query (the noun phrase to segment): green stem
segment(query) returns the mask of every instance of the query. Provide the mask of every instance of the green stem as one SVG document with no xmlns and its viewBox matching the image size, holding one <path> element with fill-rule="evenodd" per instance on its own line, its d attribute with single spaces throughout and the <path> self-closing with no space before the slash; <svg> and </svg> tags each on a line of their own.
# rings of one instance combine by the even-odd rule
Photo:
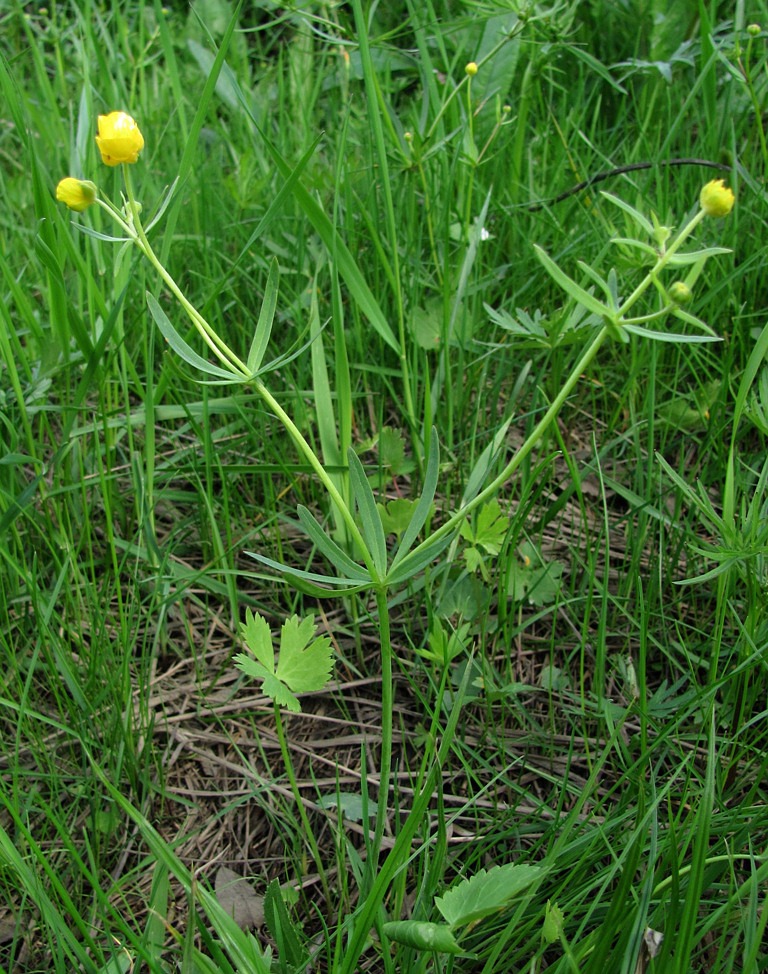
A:
<svg viewBox="0 0 768 974">
<path fill-rule="evenodd" d="M 616 321 L 619 326 L 630 307 L 641 297 L 652 283 L 654 279 L 669 261 L 707 214 L 704 210 L 700 209 L 689 222 L 670 246 L 659 257 L 654 266 L 626 300 L 622 304 L 616 312 Z"/>
<path fill-rule="evenodd" d="M 469 502 L 458 510 L 442 525 L 413 550 L 412 554 L 419 552 L 437 540 L 455 531 L 470 513 L 488 499 L 496 495 L 499 489 L 514 473 L 542 438 L 554 420 L 579 379 L 596 355 L 610 333 L 610 326 L 604 325 L 597 334 L 580 359 L 558 394 L 526 440 L 497 477 L 493 480 Z"/>
<path fill-rule="evenodd" d="M 320 480 L 332 500 L 337 506 L 352 538 L 358 546 L 362 558 L 375 585 L 379 580 L 371 555 L 349 507 L 328 473 L 314 451 L 301 432 L 290 417 L 260 379 L 253 379 L 253 387 L 284 426 Z"/>
<path fill-rule="evenodd" d="M 234 368 L 244 378 L 250 378 L 250 372 L 247 366 L 229 347 L 220 337 L 215 330 L 190 302 L 155 253 L 147 237 L 140 219 L 140 210 L 133 192 L 129 166 L 123 165 L 128 203 L 131 211 L 133 225 L 132 229 L 120 221 L 142 250 L 147 258 L 187 313 L 203 339 L 215 356 L 229 369 Z"/>
<path fill-rule="evenodd" d="M 319 849 L 306 812 L 298 786 L 286 738 L 285 731 L 279 706 L 275 702 L 274 709 L 276 726 L 283 762 L 293 795 L 305 833 L 307 842 L 310 847 L 318 872 L 323 889 L 325 902 L 330 904 L 330 899 L 327 878 L 322 862 Z"/>
<path fill-rule="evenodd" d="M 370 868 L 372 878 L 378 867 L 378 858 L 387 812 L 387 806 L 391 781 L 392 750 L 393 742 L 393 696 L 392 663 L 393 656 L 391 640 L 390 620 L 386 585 L 376 589 L 376 597 L 380 643 L 382 689 L 381 690 L 382 715 L 381 720 L 381 749 L 378 796 L 376 822 Z"/>
</svg>

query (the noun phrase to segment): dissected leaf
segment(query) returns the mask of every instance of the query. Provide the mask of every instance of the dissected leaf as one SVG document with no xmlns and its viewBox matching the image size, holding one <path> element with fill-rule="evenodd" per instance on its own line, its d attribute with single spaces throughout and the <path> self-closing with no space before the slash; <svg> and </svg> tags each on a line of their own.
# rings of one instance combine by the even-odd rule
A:
<svg viewBox="0 0 768 974">
<path fill-rule="evenodd" d="M 326 635 L 313 639 L 316 628 L 313 615 L 301 620 L 295 614 L 283 624 L 281 632 L 280 652 L 276 672 L 276 676 L 295 692 L 308 692 L 322 689 L 328 681 L 333 664 L 331 641 Z"/>
<path fill-rule="evenodd" d="M 247 929 L 261 925 L 264 920 L 264 897 L 257 894 L 249 882 L 227 867 L 222 865 L 216 873 L 215 882 L 215 888 L 216 898 L 221 906 L 234 920 L 241 929 Z"/>
<path fill-rule="evenodd" d="M 325 636 L 313 638 L 316 630 L 313 615 L 301 620 L 295 615 L 285 621 L 281 631 L 280 652 L 276 667 L 271 634 L 267 623 L 261 616 L 248 610 L 245 623 L 241 625 L 240 630 L 250 655 L 246 653 L 236 654 L 234 664 L 249 676 L 262 681 L 262 691 L 279 705 L 297 713 L 302 709 L 295 694 L 322 689 L 328 681 L 333 664 L 331 641 Z"/>
<path fill-rule="evenodd" d="M 443 314 L 441 302 L 434 302 L 426 307 L 414 307 L 408 322 L 412 336 L 420 347 L 427 350 L 434 350 L 439 348 L 442 338 L 442 322 Z"/>
<path fill-rule="evenodd" d="M 383 504 L 378 501 L 376 506 L 380 514 L 385 533 L 390 534 L 402 535 L 408 527 L 419 503 L 419 499 L 396 498 Z"/>
<path fill-rule="evenodd" d="M 406 459 L 405 442 L 402 431 L 390 427 L 382 427 L 378 439 L 379 457 L 381 465 L 388 470 L 393 477 L 413 470 L 413 462 Z"/>
<path fill-rule="evenodd" d="M 470 525 L 467 521 L 463 522 L 460 529 L 461 535 L 477 547 L 481 547 L 489 554 L 498 556 L 509 526 L 509 518 L 503 514 L 498 500 L 494 499 L 481 507 L 474 525 Z"/>
<path fill-rule="evenodd" d="M 545 562 L 534 546 L 527 541 L 520 545 L 519 552 L 522 561 L 510 560 L 507 575 L 507 596 L 514 601 L 527 601 L 533 605 L 541 606 L 551 604 L 556 598 L 561 588 L 561 578 L 565 567 L 563 563 L 556 560 Z"/>
<path fill-rule="evenodd" d="M 472 877 L 461 881 L 447 892 L 444 896 L 436 898 L 435 904 L 447 923 L 453 928 L 475 922 L 504 908 L 512 898 L 527 888 L 538 878 L 542 871 L 540 867 L 515 863 L 495 866 L 488 870 L 482 869 Z"/>
<path fill-rule="evenodd" d="M 241 634 L 249 650 L 268 671 L 274 672 L 274 654 L 271 634 L 268 624 L 264 618 L 248 609 L 246 613 L 246 622 L 240 626 Z"/>
</svg>

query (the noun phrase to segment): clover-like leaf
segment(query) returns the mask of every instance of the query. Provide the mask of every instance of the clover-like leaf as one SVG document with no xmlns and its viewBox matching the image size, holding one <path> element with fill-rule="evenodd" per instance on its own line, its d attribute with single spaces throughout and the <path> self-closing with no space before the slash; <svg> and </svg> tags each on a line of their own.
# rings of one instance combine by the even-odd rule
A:
<svg viewBox="0 0 768 974">
<path fill-rule="evenodd" d="M 295 614 L 282 625 L 279 656 L 275 667 L 275 656 L 270 630 L 264 618 L 247 610 L 245 623 L 241 624 L 240 631 L 249 652 L 236 655 L 233 662 L 248 676 L 262 681 L 262 692 L 280 706 L 297 713 L 302 709 L 295 694 L 322 689 L 328 681 L 333 664 L 331 641 L 325 636 L 313 638 L 316 631 L 313 615 L 301 620 Z"/>
</svg>

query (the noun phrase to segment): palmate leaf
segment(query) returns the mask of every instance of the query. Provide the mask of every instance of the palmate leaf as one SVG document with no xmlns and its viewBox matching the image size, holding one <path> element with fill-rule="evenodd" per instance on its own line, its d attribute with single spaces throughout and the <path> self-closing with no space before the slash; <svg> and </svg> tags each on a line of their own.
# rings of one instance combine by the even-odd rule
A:
<svg viewBox="0 0 768 974">
<path fill-rule="evenodd" d="M 308 692 L 322 689 L 328 682 L 333 663 L 330 638 L 324 636 L 313 638 L 316 628 L 313 615 L 301 620 L 295 614 L 284 623 L 281 632 L 280 654 L 277 667 L 276 676 L 296 692 Z"/>
<path fill-rule="evenodd" d="M 333 664 L 330 638 L 324 636 L 313 638 L 316 631 L 313 615 L 302 620 L 295 615 L 286 620 L 281 629 L 280 650 L 276 666 L 271 634 L 267 623 L 262 617 L 247 610 L 245 623 L 241 624 L 240 631 L 249 652 L 235 655 L 234 663 L 248 676 L 262 681 L 262 691 L 278 705 L 294 712 L 301 712 L 300 704 L 295 694 L 323 689 L 328 681 Z"/>
</svg>

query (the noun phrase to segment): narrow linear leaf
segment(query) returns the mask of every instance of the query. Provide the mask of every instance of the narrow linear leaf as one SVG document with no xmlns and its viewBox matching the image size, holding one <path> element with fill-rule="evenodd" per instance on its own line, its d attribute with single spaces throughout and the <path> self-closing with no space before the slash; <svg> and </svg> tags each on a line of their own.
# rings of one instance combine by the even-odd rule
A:
<svg viewBox="0 0 768 974">
<path fill-rule="evenodd" d="M 248 356 L 247 362 L 248 370 L 255 374 L 260 368 L 270 340 L 273 322 L 276 309 L 279 285 L 279 267 L 277 259 L 273 258 L 271 262 L 263 301 L 256 328 Z"/>
<path fill-rule="evenodd" d="M 267 888 L 264 903 L 264 916 L 269 930 L 277 945 L 280 959 L 286 963 L 292 971 L 306 968 L 309 955 L 300 938 L 299 933 L 289 914 L 284 902 L 278 880 L 272 880 Z"/>
<path fill-rule="evenodd" d="M 428 457 L 422 493 L 409 524 L 403 534 L 392 563 L 392 569 L 407 554 L 425 523 L 432 507 L 437 486 L 439 469 L 439 438 L 434 426 L 431 431 Z"/>
<path fill-rule="evenodd" d="M 375 499 L 361 462 L 354 450 L 350 448 L 348 454 L 350 477 L 350 486 L 357 505 L 361 520 L 363 536 L 369 549 L 376 570 L 380 577 L 385 576 L 387 559 L 386 544 L 386 539 L 380 515 L 376 505 Z"/>
<path fill-rule="evenodd" d="M 367 284 L 355 260 L 334 226 L 317 201 L 299 182 L 291 182 L 291 188 L 299 204 L 319 235 L 345 281 L 353 298 L 374 329 L 393 350 L 400 352 L 399 344 L 383 311 Z M 251 108 L 236 79 L 233 75 L 229 80 L 236 93 L 239 104 L 259 133 L 269 154 L 284 177 L 290 181 L 293 170 L 259 126 Z"/>
<path fill-rule="evenodd" d="M 650 221 L 639 211 L 621 198 L 605 191 L 600 191 L 600 195 L 605 199 L 618 207 L 626 213 L 647 233 L 649 237 L 653 238 L 654 234 L 654 228 Z"/>
<path fill-rule="evenodd" d="M 475 497 L 482 487 L 493 464 L 506 439 L 506 435 L 512 420 L 511 415 L 501 426 L 490 442 L 483 450 L 469 475 L 462 498 L 460 507 L 464 507 Z"/>
<path fill-rule="evenodd" d="M 370 581 L 362 583 L 357 580 L 336 576 L 328 576 L 288 566 L 255 552 L 248 551 L 244 553 L 281 574 L 289 576 L 293 579 L 330 586 L 347 591 L 360 591 L 370 586 Z M 319 594 L 323 590 L 318 590 Z"/>
<path fill-rule="evenodd" d="M 612 320 L 613 312 L 609 307 L 579 285 L 566 274 L 560 268 L 539 245 L 534 245 L 534 250 L 541 263 L 556 283 L 575 300 L 594 313 Z"/>
<path fill-rule="evenodd" d="M 174 351 L 188 364 L 203 372 L 229 381 L 242 382 L 243 377 L 232 371 L 226 370 L 210 363 L 195 352 L 187 343 L 176 330 L 152 294 L 147 292 L 146 297 L 149 310 L 163 336 Z"/>
<path fill-rule="evenodd" d="M 386 579 L 389 585 L 403 584 L 413 578 L 440 555 L 450 544 L 453 539 L 450 534 L 431 543 L 425 543 L 406 555 L 397 565 L 392 568 Z"/>
<path fill-rule="evenodd" d="M 637 335 L 648 340 L 677 344 L 697 344 L 717 342 L 722 340 L 719 336 L 701 335 L 695 336 L 676 333 L 667 333 L 627 324 L 622 326 L 623 331 Z"/>
<path fill-rule="evenodd" d="M 323 529 L 317 520 L 305 506 L 299 505 L 297 509 L 299 519 L 304 530 L 318 549 L 329 561 L 333 566 L 345 572 L 345 578 L 351 581 L 370 582 L 370 575 L 367 570 L 352 560 L 347 554 Z"/>
</svg>

